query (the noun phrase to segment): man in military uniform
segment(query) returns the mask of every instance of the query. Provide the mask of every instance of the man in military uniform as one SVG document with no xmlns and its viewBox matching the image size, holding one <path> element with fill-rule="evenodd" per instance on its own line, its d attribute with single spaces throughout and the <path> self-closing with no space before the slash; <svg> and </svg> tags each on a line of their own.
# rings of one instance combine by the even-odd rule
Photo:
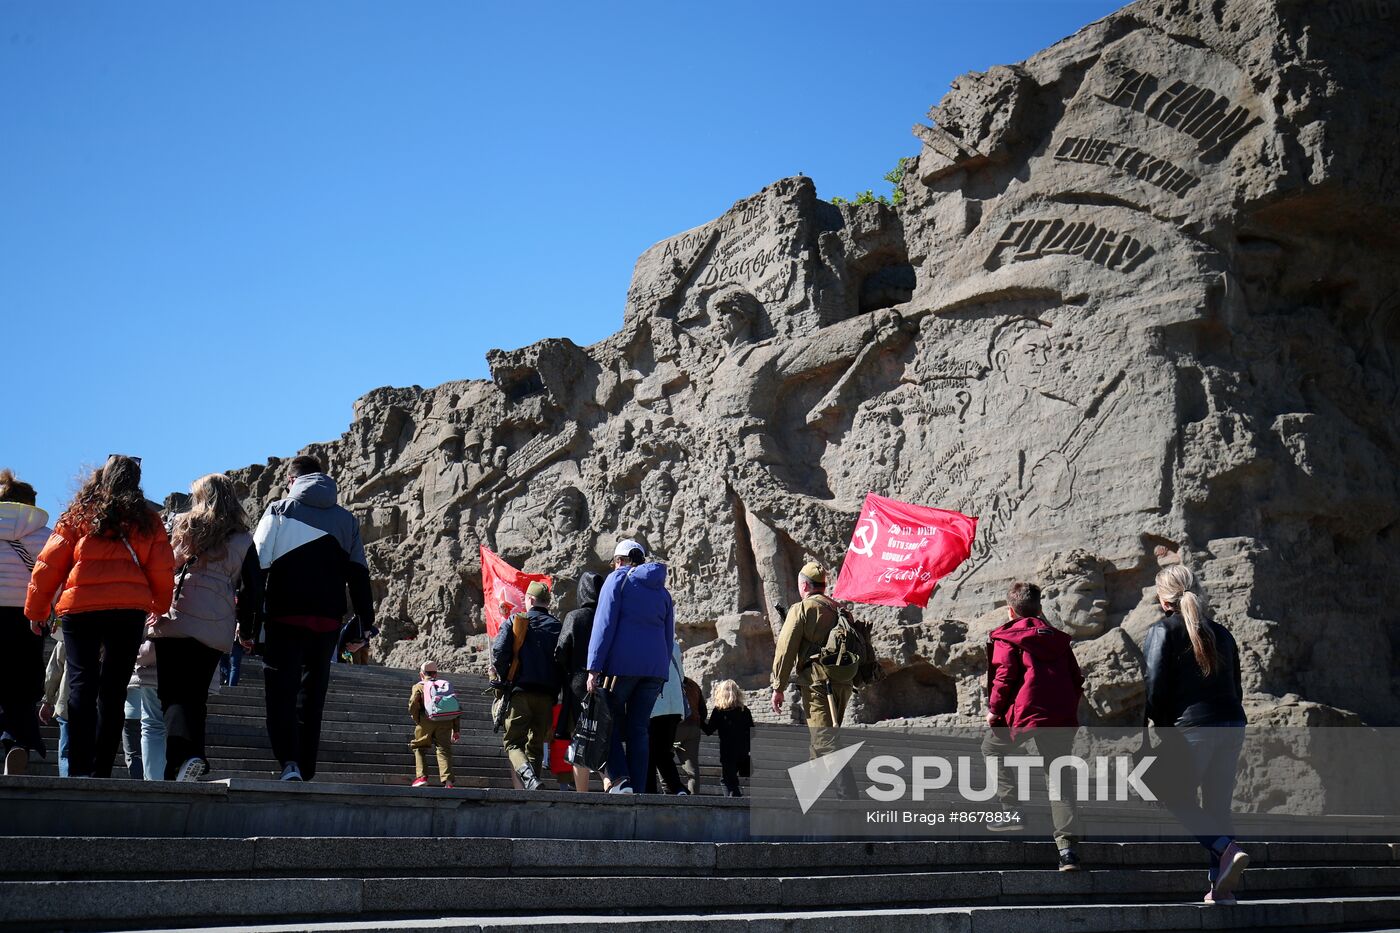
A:
<svg viewBox="0 0 1400 933">
<path fill-rule="evenodd" d="M 528 790 L 539 789 L 544 747 L 552 733 L 552 713 L 561 678 L 554 655 L 562 624 L 549 613 L 550 591 L 543 583 L 536 581 L 529 584 L 524 601 L 526 611 L 523 638 L 517 647 L 515 618 L 502 625 L 492 646 L 494 666 L 500 679 L 509 685 L 509 711 L 506 717 L 503 743 L 520 786 Z"/>
<path fill-rule="evenodd" d="M 839 732 L 852 692 L 851 683 L 835 683 L 815 676 L 813 659 L 824 647 L 839 618 L 838 605 L 826 595 L 827 576 L 824 567 L 809 561 L 798 574 L 798 590 L 801 600 L 789 609 L 779 636 L 772 671 L 772 710 L 780 714 L 786 685 L 794 671 L 801 691 L 811 737 L 811 757 L 815 758 L 836 751 Z"/>
</svg>

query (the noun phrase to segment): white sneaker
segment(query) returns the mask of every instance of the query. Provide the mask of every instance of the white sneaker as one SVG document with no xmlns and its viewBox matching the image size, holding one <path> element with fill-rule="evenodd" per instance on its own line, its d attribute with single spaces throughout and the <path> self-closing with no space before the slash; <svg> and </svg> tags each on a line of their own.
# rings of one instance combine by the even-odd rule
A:
<svg viewBox="0 0 1400 933">
<path fill-rule="evenodd" d="M 199 758 L 193 758 L 184 762 L 178 772 L 176 778 L 176 782 L 196 782 L 209 770 L 206 762 Z M 284 770 L 283 780 L 288 779 Z"/>
<path fill-rule="evenodd" d="M 1220 856 L 1219 876 L 1212 887 L 1213 900 L 1217 903 L 1227 903 L 1233 890 L 1238 884 L 1243 872 L 1250 862 L 1250 857 L 1233 842 L 1230 842 Z"/>
<path fill-rule="evenodd" d="M 609 794 L 632 794 L 635 792 L 626 781 L 613 785 L 608 791 Z"/>
<path fill-rule="evenodd" d="M 294 781 L 299 782 L 303 781 L 302 775 L 296 762 L 288 762 L 284 768 L 281 775 L 280 780 L 286 782 Z"/>
</svg>

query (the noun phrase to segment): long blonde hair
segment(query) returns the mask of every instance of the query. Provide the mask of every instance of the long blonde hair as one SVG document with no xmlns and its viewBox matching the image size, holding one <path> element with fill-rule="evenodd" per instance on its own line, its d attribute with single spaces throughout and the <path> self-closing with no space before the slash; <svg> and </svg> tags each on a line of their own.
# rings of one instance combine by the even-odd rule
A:
<svg viewBox="0 0 1400 933">
<path fill-rule="evenodd" d="M 1194 574 L 1182 564 L 1175 564 L 1162 569 L 1156 576 L 1156 588 L 1159 599 L 1180 613 L 1183 618 L 1197 664 L 1205 676 L 1210 676 L 1220 667 L 1220 660 L 1213 632 L 1206 623 L 1206 605 L 1204 597 L 1198 587 Z"/>
<path fill-rule="evenodd" d="M 717 709 L 733 709 L 742 708 L 746 705 L 744 692 L 733 679 L 721 681 L 715 684 L 712 690 L 711 707 Z"/>
<path fill-rule="evenodd" d="M 232 480 L 225 474 L 209 474 L 198 479 L 191 486 L 191 509 L 177 517 L 172 528 L 172 543 L 175 551 L 185 560 L 199 558 L 208 553 L 212 556 L 221 556 L 218 550 L 234 535 L 248 530 L 247 519 Z"/>
</svg>

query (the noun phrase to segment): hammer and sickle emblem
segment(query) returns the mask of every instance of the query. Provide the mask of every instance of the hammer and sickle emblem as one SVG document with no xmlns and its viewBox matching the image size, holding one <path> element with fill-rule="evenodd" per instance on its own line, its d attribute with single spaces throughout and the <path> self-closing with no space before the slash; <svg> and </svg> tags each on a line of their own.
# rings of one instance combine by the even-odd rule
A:
<svg viewBox="0 0 1400 933">
<path fill-rule="evenodd" d="M 862 519 L 853 534 L 853 540 L 849 548 L 852 553 L 868 557 L 873 556 L 873 550 L 879 534 L 879 522 L 873 515 Z M 861 542 L 858 547 L 856 541 Z"/>
</svg>

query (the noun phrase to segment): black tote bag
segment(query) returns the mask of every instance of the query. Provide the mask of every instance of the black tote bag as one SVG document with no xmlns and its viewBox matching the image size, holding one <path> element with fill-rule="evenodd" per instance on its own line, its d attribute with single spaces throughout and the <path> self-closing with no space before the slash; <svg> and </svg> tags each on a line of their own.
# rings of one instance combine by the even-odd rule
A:
<svg viewBox="0 0 1400 933">
<path fill-rule="evenodd" d="M 581 705 L 579 716 L 567 754 L 567 759 L 570 763 L 586 767 L 592 771 L 602 771 L 608 759 L 613 725 L 613 719 L 608 697 L 608 691 L 600 686 L 586 696 Z"/>
</svg>

